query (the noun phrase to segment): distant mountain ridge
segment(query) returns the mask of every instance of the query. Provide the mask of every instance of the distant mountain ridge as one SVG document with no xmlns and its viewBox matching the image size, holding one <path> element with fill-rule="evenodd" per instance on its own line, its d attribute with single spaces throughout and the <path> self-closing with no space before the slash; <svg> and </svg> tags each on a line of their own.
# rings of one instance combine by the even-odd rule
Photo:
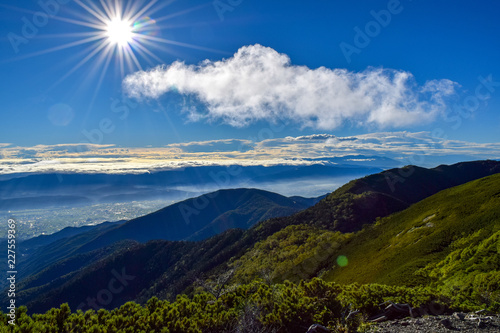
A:
<svg viewBox="0 0 500 333">
<path fill-rule="evenodd" d="M 260 182 L 272 183 L 280 181 L 308 179 L 322 177 L 330 178 L 343 177 L 355 178 L 364 175 L 382 171 L 380 167 L 375 167 L 368 165 L 345 165 L 333 163 L 311 162 L 311 165 L 294 165 L 248 166 L 233 165 L 229 166 L 203 166 L 189 167 L 135 174 L 75 173 L 56 173 L 12 175 L 15 178 L 0 180 L 0 210 L 19 209 L 27 209 L 43 205 L 48 206 L 78 205 L 88 203 L 126 202 L 130 201 L 166 199 L 173 200 L 183 200 L 206 192 L 225 188 L 258 187 Z M 200 186 L 207 189 L 200 191 Z"/>
<path fill-rule="evenodd" d="M 288 218 L 276 219 L 266 222 L 272 230 L 277 231 L 291 224 L 310 224 L 325 229 L 334 231 L 349 232 L 360 230 L 364 224 L 372 223 L 378 217 L 383 217 L 404 209 L 417 202 L 444 189 L 463 184 L 470 181 L 500 172 L 500 162 L 491 160 L 464 162 L 448 166 L 443 165 L 430 169 L 414 166 L 392 169 L 351 181 L 330 194 L 323 200 L 314 206 Z"/>
<path fill-rule="evenodd" d="M 185 200 L 144 216 L 133 219 L 101 236 L 98 240 L 110 244 L 117 240 L 128 239 L 144 242 L 155 239 L 178 240 L 200 240 L 220 233 L 228 229 L 235 228 L 247 229 L 259 221 L 273 217 L 286 216 L 308 207 L 316 203 L 317 199 L 310 199 L 304 202 L 296 201 L 275 193 L 256 189 L 232 189 L 228 190 L 221 190 L 190 199 Z"/>
<path fill-rule="evenodd" d="M 91 230 L 98 230 L 103 231 L 109 228 L 115 227 L 118 225 L 126 222 L 126 220 L 121 220 L 114 222 L 108 222 L 108 221 L 97 224 L 98 225 L 75 227 L 67 227 L 59 231 L 49 235 L 42 235 L 31 238 L 20 242 L 19 245 L 21 249 L 28 249 L 32 250 L 41 246 L 47 245 L 54 242 L 64 238 L 72 237 L 82 233 L 87 232 Z"/>
<path fill-rule="evenodd" d="M 359 194 L 367 192 L 373 192 L 382 193 L 391 196 L 407 203 L 413 203 L 419 201 L 428 196 L 438 192 L 443 189 L 462 184 L 476 179 L 485 177 L 500 172 L 500 162 L 492 160 L 484 160 L 486 161 L 467 162 L 459 163 L 452 165 L 441 165 L 431 169 L 428 169 L 416 166 L 409 166 L 387 170 L 378 174 L 370 175 L 357 180 L 352 181 L 335 191 L 338 194 L 346 193 Z M 408 191 L 406 187 L 411 187 L 413 191 Z"/>
</svg>

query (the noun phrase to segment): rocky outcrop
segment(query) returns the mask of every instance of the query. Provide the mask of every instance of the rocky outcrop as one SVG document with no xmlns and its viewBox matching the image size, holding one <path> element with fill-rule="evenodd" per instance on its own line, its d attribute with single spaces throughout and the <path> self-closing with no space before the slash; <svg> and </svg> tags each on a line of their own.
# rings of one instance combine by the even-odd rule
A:
<svg viewBox="0 0 500 333">
<path fill-rule="evenodd" d="M 490 315 L 474 313 L 464 314 L 466 313 L 454 313 L 451 315 L 427 316 L 416 318 L 410 318 L 390 320 L 373 325 L 369 332 L 386 333 L 408 333 L 431 332 L 435 333 L 466 332 L 491 333 L 496 333 L 500 332 L 500 315 Z"/>
</svg>

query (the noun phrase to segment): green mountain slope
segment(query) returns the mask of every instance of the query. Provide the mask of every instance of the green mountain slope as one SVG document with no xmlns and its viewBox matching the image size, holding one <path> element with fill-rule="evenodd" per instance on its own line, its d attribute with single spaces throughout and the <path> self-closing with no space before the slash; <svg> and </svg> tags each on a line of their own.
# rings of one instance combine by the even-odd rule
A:
<svg viewBox="0 0 500 333">
<path fill-rule="evenodd" d="M 233 263 L 235 270 L 234 282 L 247 283 L 260 278 L 272 282 L 282 282 L 286 280 L 298 282 L 303 279 L 318 275 L 320 271 L 330 268 L 332 253 L 352 235 L 321 229 L 306 225 L 291 225 L 277 232 L 266 239 L 257 243 L 242 256 Z"/>
<path fill-rule="evenodd" d="M 498 297 L 500 289 L 500 175 L 494 175 L 453 188 L 441 192 L 424 200 L 401 212 L 380 220 L 376 224 L 361 231 L 349 239 L 335 254 L 343 255 L 349 260 L 345 267 L 336 266 L 324 275 L 325 279 L 342 283 L 354 282 L 412 286 L 419 285 L 431 285 L 439 287 L 451 295 L 459 290 L 477 298 L 483 297 Z"/>
</svg>

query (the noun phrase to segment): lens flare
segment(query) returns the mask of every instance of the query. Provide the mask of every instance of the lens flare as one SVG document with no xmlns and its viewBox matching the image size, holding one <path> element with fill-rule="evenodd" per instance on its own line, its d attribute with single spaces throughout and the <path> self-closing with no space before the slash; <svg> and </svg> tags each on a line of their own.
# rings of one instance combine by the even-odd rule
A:
<svg viewBox="0 0 500 333">
<path fill-rule="evenodd" d="M 346 256 L 342 255 L 340 255 L 339 257 L 338 255 L 337 261 L 336 259 L 338 265 L 341 267 L 344 267 L 348 265 L 348 260 Z"/>
<path fill-rule="evenodd" d="M 133 27 L 133 32 L 148 36 L 157 36 L 160 34 L 160 30 L 157 25 L 157 22 L 153 19 L 149 17 L 146 16 L 134 22 Z"/>
</svg>

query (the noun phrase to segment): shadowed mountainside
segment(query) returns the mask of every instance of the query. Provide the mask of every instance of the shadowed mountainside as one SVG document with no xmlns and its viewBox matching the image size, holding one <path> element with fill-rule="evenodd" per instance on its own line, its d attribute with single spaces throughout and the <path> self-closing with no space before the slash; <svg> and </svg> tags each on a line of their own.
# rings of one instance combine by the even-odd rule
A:
<svg viewBox="0 0 500 333">
<path fill-rule="evenodd" d="M 253 189 L 236 189 L 234 190 L 222 190 L 210 193 L 174 204 L 152 213 L 123 223 L 109 224 L 71 229 L 57 233 L 52 236 L 39 237 L 22 243 L 26 255 L 21 261 L 19 267 L 19 277 L 26 277 L 43 269 L 55 262 L 73 256 L 109 246 L 118 241 L 131 240 L 142 242 L 159 239 L 168 240 L 199 240 L 210 237 L 231 228 L 247 229 L 257 222 L 273 217 L 290 215 L 316 203 L 319 199 L 298 198 L 292 199 L 270 192 Z M 34 249 L 26 247 L 41 244 L 48 238 L 55 240 L 43 246 L 39 246 Z M 70 237 L 61 237 L 66 233 Z"/>
</svg>

